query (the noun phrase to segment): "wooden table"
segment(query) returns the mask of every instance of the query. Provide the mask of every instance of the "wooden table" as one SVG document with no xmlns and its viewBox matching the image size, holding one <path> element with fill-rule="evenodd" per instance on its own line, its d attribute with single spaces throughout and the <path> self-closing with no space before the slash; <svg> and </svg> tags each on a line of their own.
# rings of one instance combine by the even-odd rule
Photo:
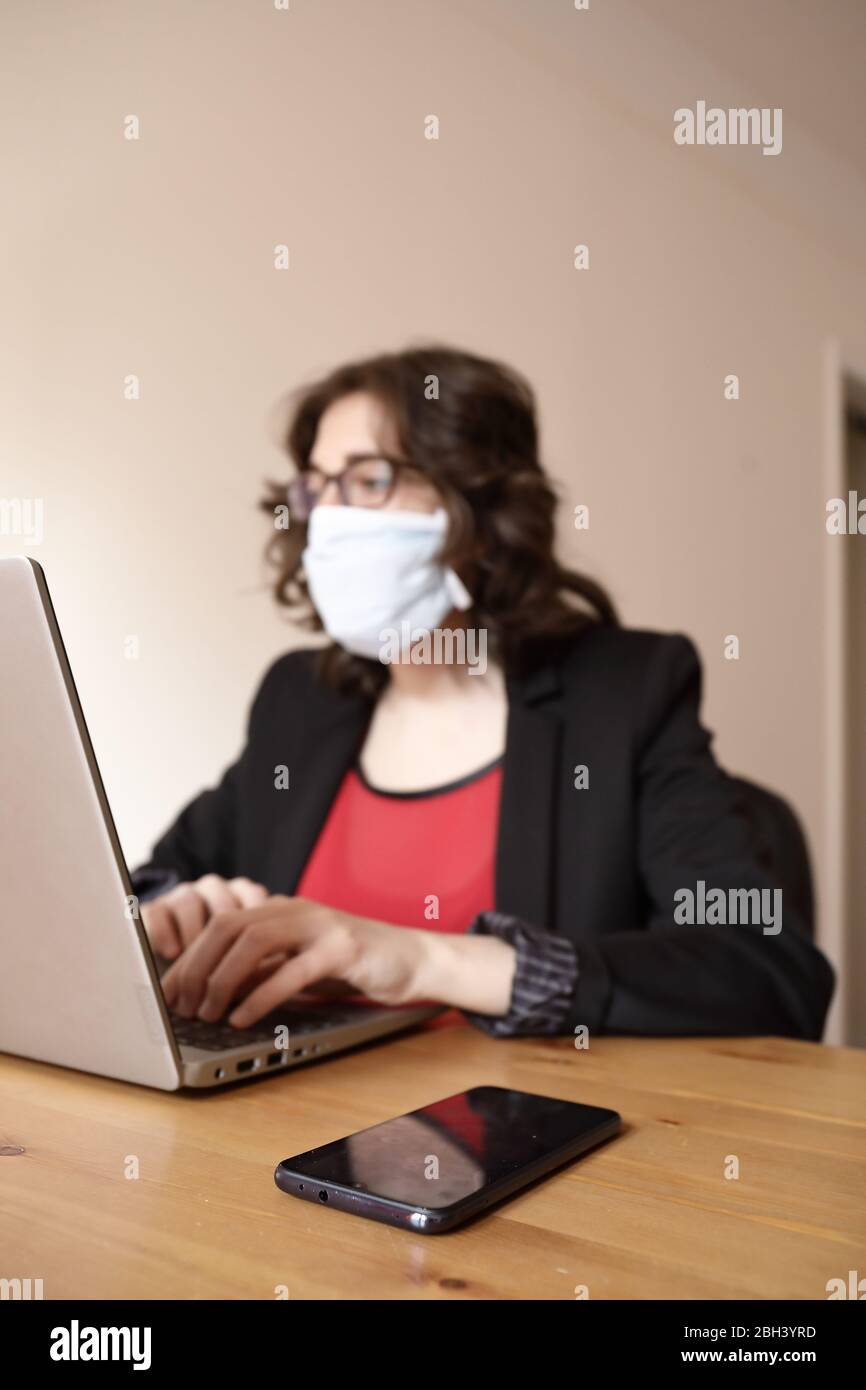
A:
<svg viewBox="0 0 866 1390">
<path fill-rule="evenodd" d="M 43 1278 L 44 1298 L 271 1299 L 282 1284 L 291 1299 L 471 1298 L 574 1299 L 576 1286 L 587 1285 L 590 1298 L 826 1298 L 825 1283 L 854 1269 L 866 1276 L 866 1053 L 780 1039 L 597 1039 L 583 1052 L 566 1039 L 494 1041 L 456 1019 L 452 1022 L 264 1081 L 210 1094 L 165 1094 L 10 1057 L 0 1057 L 0 1146 L 24 1146 L 24 1154 L 0 1156 L 0 1277 Z M 283 1157 L 464 1089 L 486 1082 L 619 1109 L 627 1126 L 623 1135 L 460 1232 L 425 1238 L 289 1198 L 274 1187 L 273 1168 Z M 724 1177 L 730 1154 L 739 1159 L 739 1180 Z M 132 1155 L 139 1160 L 139 1179 L 124 1176 Z"/>
</svg>

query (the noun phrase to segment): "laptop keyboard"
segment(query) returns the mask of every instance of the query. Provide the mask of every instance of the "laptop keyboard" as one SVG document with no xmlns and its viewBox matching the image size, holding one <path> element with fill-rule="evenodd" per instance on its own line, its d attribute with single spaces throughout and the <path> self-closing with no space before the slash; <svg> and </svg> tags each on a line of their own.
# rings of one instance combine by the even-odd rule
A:
<svg viewBox="0 0 866 1390">
<path fill-rule="evenodd" d="M 282 1026 L 288 1029 L 290 1041 L 301 1034 L 307 1034 L 344 1023 L 357 1021 L 362 1015 L 356 1006 L 320 1006 L 310 1005 L 288 1010 L 283 1008 L 264 1018 L 249 1029 L 235 1028 L 223 1020 L 208 1022 L 195 1018 L 186 1018 L 170 1011 L 171 1026 L 178 1043 L 211 1051 L 221 1051 L 231 1048 L 267 1041 L 273 1042 L 275 1029 Z"/>
</svg>

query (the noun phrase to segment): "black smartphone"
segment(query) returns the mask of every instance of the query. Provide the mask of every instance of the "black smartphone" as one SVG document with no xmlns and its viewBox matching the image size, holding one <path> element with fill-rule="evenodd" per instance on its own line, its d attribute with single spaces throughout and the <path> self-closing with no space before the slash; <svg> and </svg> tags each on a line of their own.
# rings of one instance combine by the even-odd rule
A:
<svg viewBox="0 0 866 1390">
<path fill-rule="evenodd" d="M 555 1168 L 620 1132 L 622 1121 L 616 1111 L 494 1086 L 479 1086 L 282 1161 L 275 1170 L 276 1186 L 291 1195 L 425 1234 L 440 1233 L 452 1229 Z"/>
</svg>

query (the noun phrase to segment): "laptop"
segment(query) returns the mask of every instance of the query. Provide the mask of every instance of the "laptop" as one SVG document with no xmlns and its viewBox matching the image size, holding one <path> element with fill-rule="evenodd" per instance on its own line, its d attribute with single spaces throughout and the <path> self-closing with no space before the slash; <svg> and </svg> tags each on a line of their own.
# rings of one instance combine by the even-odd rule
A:
<svg viewBox="0 0 866 1390">
<path fill-rule="evenodd" d="M 217 1087 L 250 1078 L 275 1074 L 406 1029 L 442 1011 L 436 1006 L 393 1008 L 347 1004 L 306 1004 L 294 999 L 249 1030 L 173 1016 L 166 1007 L 159 981 L 159 965 L 144 930 L 41 566 L 25 556 L 0 560 L 0 633 L 2 637 L 0 699 L 0 1051 L 165 1090 Z"/>
</svg>

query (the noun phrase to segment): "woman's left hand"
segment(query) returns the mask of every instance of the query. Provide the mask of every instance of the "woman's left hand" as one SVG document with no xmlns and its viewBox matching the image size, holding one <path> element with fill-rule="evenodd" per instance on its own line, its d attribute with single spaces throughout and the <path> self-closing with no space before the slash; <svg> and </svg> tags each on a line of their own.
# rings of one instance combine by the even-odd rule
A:
<svg viewBox="0 0 866 1390">
<path fill-rule="evenodd" d="M 372 921 L 298 897 L 274 896 L 258 907 L 217 913 L 163 976 L 161 981 L 167 1004 L 185 1016 L 217 1021 L 234 1004 L 228 1022 L 240 1027 L 249 1026 L 293 996 L 322 981 L 345 981 L 347 993 L 361 993 L 379 1003 L 398 1006 L 424 997 L 422 976 L 434 933 Z"/>
</svg>

